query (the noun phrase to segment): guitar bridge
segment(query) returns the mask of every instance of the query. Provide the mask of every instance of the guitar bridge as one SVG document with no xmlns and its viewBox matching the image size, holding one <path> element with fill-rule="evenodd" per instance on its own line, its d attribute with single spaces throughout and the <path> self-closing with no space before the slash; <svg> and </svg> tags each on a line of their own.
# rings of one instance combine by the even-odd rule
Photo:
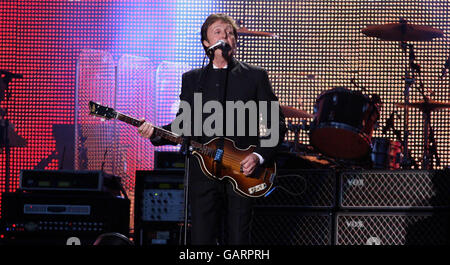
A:
<svg viewBox="0 0 450 265">
<path fill-rule="evenodd" d="M 214 161 L 221 162 L 223 155 L 224 151 L 221 149 L 217 149 L 215 154 Z"/>
</svg>

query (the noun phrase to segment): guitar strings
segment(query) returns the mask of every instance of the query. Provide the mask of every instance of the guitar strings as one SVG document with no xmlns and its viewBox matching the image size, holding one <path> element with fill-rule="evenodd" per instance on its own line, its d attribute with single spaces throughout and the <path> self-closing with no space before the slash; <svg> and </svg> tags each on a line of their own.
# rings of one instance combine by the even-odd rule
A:
<svg viewBox="0 0 450 265">
<path fill-rule="evenodd" d="M 224 152 L 224 154 L 222 158 L 223 161 L 230 162 L 234 162 L 240 164 L 242 160 L 237 159 L 232 157 L 233 156 L 226 156 Z"/>
</svg>

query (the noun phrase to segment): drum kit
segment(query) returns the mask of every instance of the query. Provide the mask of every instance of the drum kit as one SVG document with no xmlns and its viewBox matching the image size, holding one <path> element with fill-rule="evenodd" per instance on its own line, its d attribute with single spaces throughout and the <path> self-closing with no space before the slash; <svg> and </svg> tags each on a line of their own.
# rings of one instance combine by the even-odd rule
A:
<svg viewBox="0 0 450 265">
<path fill-rule="evenodd" d="M 420 76 L 420 65 L 415 63 L 414 46 L 408 41 L 428 41 L 444 36 L 442 31 L 429 26 L 415 25 L 407 23 L 403 18 L 397 23 L 369 26 L 361 30 L 363 34 L 369 37 L 375 37 L 380 40 L 400 42 L 400 46 L 408 59 L 408 64 L 405 68 L 404 102 L 393 105 L 403 109 L 403 138 L 401 131 L 395 129 L 394 120 L 399 117 L 398 112 L 394 111 L 386 121 L 387 125 L 383 126 L 383 134 L 392 129 L 397 140 L 381 137 L 373 138 L 372 135 L 380 116 L 381 100 L 379 96 L 375 94 L 368 96 L 359 91 L 350 90 L 344 87 L 335 87 L 320 94 L 314 105 L 314 114 L 310 114 L 302 110 L 286 106 L 280 106 L 285 118 L 296 118 L 303 120 L 301 124 L 295 125 L 288 122 L 288 129 L 294 133 L 294 141 L 282 144 L 289 148 L 289 152 L 298 157 L 323 166 L 335 166 L 363 168 L 394 169 L 404 169 L 419 168 L 414 160 L 408 147 L 408 121 L 410 108 L 419 109 L 423 114 L 424 129 L 423 154 L 421 165 L 422 169 L 432 169 L 434 160 L 436 166 L 440 166 L 433 129 L 431 125 L 431 112 L 440 109 L 450 109 L 450 103 L 431 100 L 426 94 Z M 415 86 L 423 97 L 423 101 L 409 102 L 410 89 L 418 81 L 419 85 Z M 308 131 L 311 146 L 300 144 L 298 135 L 301 130 Z M 306 123 L 306 119 L 313 119 L 308 126 Z M 361 163 L 357 161 L 366 161 Z"/>
</svg>

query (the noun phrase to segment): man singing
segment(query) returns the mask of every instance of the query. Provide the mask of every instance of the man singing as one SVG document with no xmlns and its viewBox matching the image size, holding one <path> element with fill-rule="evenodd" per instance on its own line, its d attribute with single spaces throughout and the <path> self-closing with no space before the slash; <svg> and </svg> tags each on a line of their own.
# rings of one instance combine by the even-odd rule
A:
<svg viewBox="0 0 450 265">
<path fill-rule="evenodd" d="M 214 125 L 223 127 L 223 135 L 206 136 L 204 132 L 198 135 L 192 127 L 191 139 L 201 143 L 205 143 L 216 137 L 225 137 L 234 141 L 237 147 L 244 149 L 251 145 L 256 145 L 254 152 L 243 159 L 240 163 L 241 171 L 248 176 L 260 165 L 273 161 L 279 145 L 283 139 L 286 129 L 283 116 L 278 106 L 275 111 L 278 115 L 276 124 L 271 123 L 270 103 L 279 101 L 274 94 L 266 71 L 262 68 L 238 61 L 234 57 L 237 45 L 237 26 L 234 20 L 226 14 L 211 14 L 204 22 L 201 29 L 201 42 L 210 60 L 206 67 L 192 70 L 183 74 L 180 100 L 189 104 L 191 109 L 202 107 L 194 104 L 194 95 L 200 93 L 203 106 L 207 101 L 216 101 L 222 104 L 224 117 L 221 124 Z M 191 245 L 215 245 L 219 244 L 236 245 L 250 245 L 250 231 L 252 199 L 237 194 L 229 181 L 223 181 L 210 178 L 205 175 L 200 167 L 198 159 L 192 158 L 190 162 L 189 200 L 191 213 Z M 239 102 L 245 103 L 253 101 L 257 104 L 265 101 L 270 112 L 265 116 L 267 128 L 272 128 L 272 136 L 277 136 L 273 144 L 262 144 L 262 139 L 259 128 L 256 133 L 252 133 L 248 123 L 261 119 L 259 114 L 254 117 L 247 117 L 246 124 L 242 125 L 238 121 L 237 116 L 243 114 L 234 112 L 230 118 L 226 108 L 226 102 Z M 142 137 L 149 138 L 155 146 L 171 143 L 153 134 L 154 129 L 151 123 L 145 122 L 137 129 Z M 227 124 L 230 120 L 234 121 L 233 130 L 227 130 Z M 207 118 L 208 114 L 202 113 L 203 122 Z M 171 130 L 172 125 L 165 125 L 165 129 Z M 245 131 L 245 135 L 239 132 Z M 195 121 L 195 117 L 190 120 Z"/>
</svg>

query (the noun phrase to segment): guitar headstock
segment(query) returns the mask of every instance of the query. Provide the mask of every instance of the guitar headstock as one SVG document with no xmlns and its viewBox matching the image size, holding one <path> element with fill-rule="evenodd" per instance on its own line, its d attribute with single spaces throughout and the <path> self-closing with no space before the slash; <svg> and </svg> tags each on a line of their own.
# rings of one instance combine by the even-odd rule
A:
<svg viewBox="0 0 450 265">
<path fill-rule="evenodd" d="M 92 115 L 100 117 L 106 119 L 111 119 L 116 118 L 117 114 L 117 112 L 112 108 L 107 107 L 91 101 L 89 101 L 89 110 L 90 110 L 89 114 Z"/>
</svg>

